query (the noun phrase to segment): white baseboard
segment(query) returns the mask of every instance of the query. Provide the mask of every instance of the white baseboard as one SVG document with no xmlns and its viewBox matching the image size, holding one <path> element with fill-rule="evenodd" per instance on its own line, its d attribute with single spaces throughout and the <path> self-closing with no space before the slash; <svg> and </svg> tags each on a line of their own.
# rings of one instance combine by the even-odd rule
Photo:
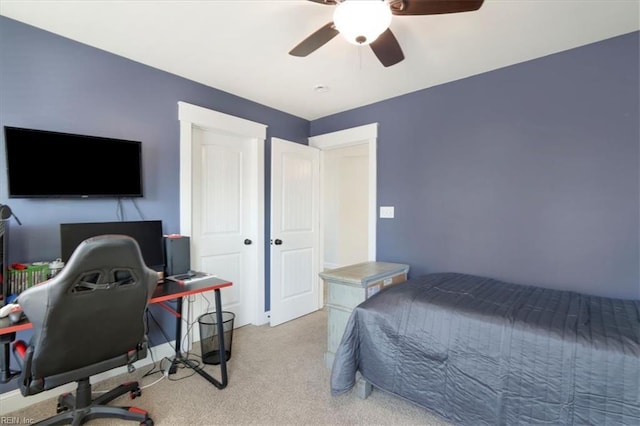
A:
<svg viewBox="0 0 640 426">
<path fill-rule="evenodd" d="M 4 416 L 8 413 L 28 407 L 36 403 L 49 399 L 54 398 L 63 393 L 70 392 L 74 392 L 76 388 L 76 383 L 71 383 L 27 397 L 23 397 L 19 389 L 0 394 L 0 416 Z M 150 348 L 151 353 L 145 358 L 133 364 L 136 369 L 151 365 L 154 361 L 159 362 L 164 358 L 173 358 L 175 354 L 174 345 L 175 342 L 170 342 Z M 127 367 L 123 366 L 91 377 L 91 383 L 93 384 L 127 372 Z"/>
</svg>

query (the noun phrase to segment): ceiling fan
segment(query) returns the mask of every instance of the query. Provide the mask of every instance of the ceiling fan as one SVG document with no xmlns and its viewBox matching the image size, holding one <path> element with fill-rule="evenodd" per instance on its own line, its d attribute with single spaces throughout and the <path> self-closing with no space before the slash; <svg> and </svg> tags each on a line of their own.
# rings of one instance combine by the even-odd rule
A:
<svg viewBox="0 0 640 426">
<path fill-rule="evenodd" d="M 432 15 L 473 11 L 479 9 L 482 5 L 484 0 L 307 0 L 312 2 L 326 5 L 335 6 L 333 21 L 329 22 L 306 38 L 292 49 L 289 54 L 294 56 L 305 57 L 325 44 L 340 33 L 349 41 L 354 44 L 361 45 L 369 44 L 373 52 L 384 66 L 388 67 L 404 60 L 404 54 L 396 38 L 389 27 L 393 15 L 401 16 L 406 15 Z"/>
</svg>

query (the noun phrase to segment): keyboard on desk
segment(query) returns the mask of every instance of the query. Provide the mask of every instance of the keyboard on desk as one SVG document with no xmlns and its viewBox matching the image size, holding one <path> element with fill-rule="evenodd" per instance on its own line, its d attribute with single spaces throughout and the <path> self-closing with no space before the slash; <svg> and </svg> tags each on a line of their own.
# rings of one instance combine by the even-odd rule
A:
<svg viewBox="0 0 640 426">
<path fill-rule="evenodd" d="M 206 273 L 198 272 L 190 272 L 188 273 L 180 274 L 166 277 L 166 279 L 172 281 L 182 283 L 187 283 L 209 278 L 214 277 L 214 275 Z"/>
<path fill-rule="evenodd" d="M 194 277 L 197 275 L 194 273 L 184 273 L 186 274 L 181 274 L 173 276 L 171 277 L 178 280 L 186 280 Z"/>
</svg>

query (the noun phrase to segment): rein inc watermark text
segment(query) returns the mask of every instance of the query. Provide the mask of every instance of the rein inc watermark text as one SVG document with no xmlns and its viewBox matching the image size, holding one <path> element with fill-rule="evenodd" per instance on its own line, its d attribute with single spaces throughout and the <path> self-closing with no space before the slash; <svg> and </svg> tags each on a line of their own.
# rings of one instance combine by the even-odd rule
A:
<svg viewBox="0 0 640 426">
<path fill-rule="evenodd" d="M 0 416 L 0 425 L 10 425 L 29 424 L 33 424 L 35 423 L 35 419 L 25 417 L 15 416 Z"/>
</svg>

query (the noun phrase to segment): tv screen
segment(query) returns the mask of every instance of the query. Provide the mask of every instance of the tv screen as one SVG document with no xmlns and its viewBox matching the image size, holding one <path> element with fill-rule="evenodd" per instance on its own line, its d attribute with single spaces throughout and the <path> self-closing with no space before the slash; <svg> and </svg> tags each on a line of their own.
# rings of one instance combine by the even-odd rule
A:
<svg viewBox="0 0 640 426">
<path fill-rule="evenodd" d="M 164 266 L 164 256 L 162 220 L 147 220 L 142 221 L 97 222 L 91 223 L 64 223 L 60 225 L 61 259 L 66 263 L 77 246 L 86 239 L 95 236 L 109 234 L 119 234 L 131 236 L 137 241 L 146 265 L 157 270 L 162 270 Z"/>
<path fill-rule="evenodd" d="M 78 198 L 103 197 L 143 197 L 142 183 L 141 142 L 109 138 L 12 127 L 5 126 L 4 130 L 8 189 L 9 198 L 34 198 L 55 197 Z"/>
</svg>

